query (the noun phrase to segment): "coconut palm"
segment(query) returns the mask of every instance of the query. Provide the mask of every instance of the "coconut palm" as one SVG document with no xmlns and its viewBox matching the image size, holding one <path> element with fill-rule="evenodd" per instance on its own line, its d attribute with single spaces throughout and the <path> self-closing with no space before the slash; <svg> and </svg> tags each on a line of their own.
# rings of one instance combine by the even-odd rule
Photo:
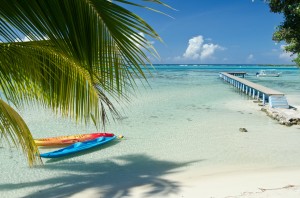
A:
<svg viewBox="0 0 300 198">
<path fill-rule="evenodd" d="M 0 9 L 0 130 L 2 138 L 22 149 L 26 155 L 31 166 L 41 162 L 38 151 L 30 131 L 23 119 L 18 113 L 18 109 L 27 104 L 38 104 L 52 109 L 55 113 L 88 123 L 92 120 L 96 126 L 103 126 L 107 119 L 107 111 L 117 116 L 118 112 L 112 102 L 127 98 L 128 90 L 135 89 L 135 79 L 145 79 L 144 67 L 150 62 L 146 55 L 146 51 L 153 55 L 157 55 L 154 49 L 142 34 L 159 40 L 157 33 L 142 19 L 120 5 L 121 3 L 149 9 L 151 8 L 125 0 L 40 0 L 2 0 Z M 144 0 L 154 3 L 163 4 L 157 0 Z"/>
</svg>

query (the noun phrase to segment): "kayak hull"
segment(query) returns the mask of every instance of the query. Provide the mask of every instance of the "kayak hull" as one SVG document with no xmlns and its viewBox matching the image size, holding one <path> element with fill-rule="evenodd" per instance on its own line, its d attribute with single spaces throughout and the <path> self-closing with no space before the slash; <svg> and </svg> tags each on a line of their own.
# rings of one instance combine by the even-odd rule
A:
<svg viewBox="0 0 300 198">
<path fill-rule="evenodd" d="M 83 151 L 99 146 L 109 142 L 115 139 L 117 137 L 115 136 L 111 137 L 107 137 L 101 136 L 103 137 L 96 138 L 96 139 L 83 142 L 77 142 L 71 145 L 61 149 L 54 151 L 46 153 L 40 154 L 40 157 L 47 158 L 57 158 L 80 152 Z"/>
<path fill-rule="evenodd" d="M 54 137 L 37 139 L 34 140 L 37 146 L 57 146 L 68 145 L 73 144 L 77 142 L 82 142 L 91 140 L 95 139 L 99 137 L 112 137 L 115 135 L 112 133 L 92 133 L 90 134 L 79 134 L 75 135 L 63 136 Z"/>
</svg>

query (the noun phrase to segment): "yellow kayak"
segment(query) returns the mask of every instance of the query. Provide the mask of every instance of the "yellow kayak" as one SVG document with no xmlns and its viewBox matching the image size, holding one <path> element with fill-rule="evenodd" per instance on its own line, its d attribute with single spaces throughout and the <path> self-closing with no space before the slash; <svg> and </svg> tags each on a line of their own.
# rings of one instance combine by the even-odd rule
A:
<svg viewBox="0 0 300 198">
<path fill-rule="evenodd" d="M 90 134 L 81 134 L 65 136 L 52 137 L 46 138 L 36 139 L 34 140 L 37 146 L 58 146 L 72 144 L 78 142 L 88 141 L 91 140 L 101 137 L 112 137 L 115 135 L 112 133 L 92 133 Z"/>
</svg>

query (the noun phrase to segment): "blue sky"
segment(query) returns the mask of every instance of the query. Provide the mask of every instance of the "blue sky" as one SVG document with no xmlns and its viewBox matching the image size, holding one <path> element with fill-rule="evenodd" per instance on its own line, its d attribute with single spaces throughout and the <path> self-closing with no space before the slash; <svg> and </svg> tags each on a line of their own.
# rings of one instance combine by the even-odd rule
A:
<svg viewBox="0 0 300 198">
<path fill-rule="evenodd" d="M 164 0 L 162 1 L 178 10 L 176 11 L 162 7 L 154 7 L 172 16 L 172 18 L 156 13 L 139 9 L 133 9 L 133 11 L 146 20 L 157 32 L 165 42 L 154 41 L 154 46 L 160 55 L 160 60 L 152 59 L 153 63 L 168 63 L 191 64 L 195 63 L 202 64 L 292 64 L 290 54 L 286 53 L 282 49 L 285 43 L 275 43 L 272 39 L 272 35 L 276 28 L 284 19 L 281 15 L 270 12 L 268 5 L 261 0 L 191 0 L 187 1 L 179 0 Z"/>
</svg>

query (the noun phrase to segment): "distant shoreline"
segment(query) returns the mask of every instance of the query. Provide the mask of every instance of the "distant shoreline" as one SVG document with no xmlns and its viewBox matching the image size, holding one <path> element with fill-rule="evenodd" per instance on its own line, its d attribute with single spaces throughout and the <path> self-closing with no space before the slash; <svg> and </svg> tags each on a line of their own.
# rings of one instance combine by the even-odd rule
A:
<svg viewBox="0 0 300 198">
<path fill-rule="evenodd" d="M 262 66 L 284 66 L 282 67 L 289 66 L 299 66 L 295 64 L 206 64 L 200 63 L 202 64 L 196 63 L 156 63 L 151 65 L 205 65 L 203 66 L 212 65 L 220 65 L 225 66 L 223 65 L 233 66 L 237 65 L 239 66 L 243 65 L 241 66 L 259 66 L 257 65 Z M 146 64 L 149 65 L 151 64 Z"/>
</svg>

